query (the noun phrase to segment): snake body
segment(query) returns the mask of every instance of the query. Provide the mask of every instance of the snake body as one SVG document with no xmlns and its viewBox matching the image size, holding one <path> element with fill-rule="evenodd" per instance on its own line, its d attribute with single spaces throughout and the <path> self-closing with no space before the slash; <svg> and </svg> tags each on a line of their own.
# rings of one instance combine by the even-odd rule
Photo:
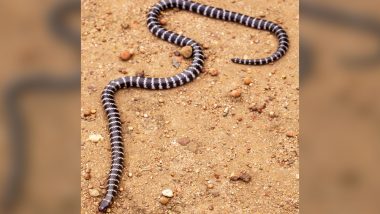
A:
<svg viewBox="0 0 380 214">
<path fill-rule="evenodd" d="M 110 82 L 104 89 L 101 97 L 104 109 L 108 119 L 108 125 L 111 147 L 112 159 L 111 168 L 109 173 L 106 194 L 100 203 L 98 211 L 105 212 L 112 203 L 114 198 L 118 194 L 118 189 L 124 166 L 124 151 L 122 131 L 122 126 L 119 112 L 113 96 L 118 90 L 126 88 L 142 88 L 155 90 L 175 88 L 190 82 L 198 76 L 203 68 L 205 58 L 200 44 L 189 38 L 167 30 L 160 23 L 158 17 L 162 11 L 172 8 L 177 8 L 189 11 L 213 18 L 239 23 L 249 27 L 261 30 L 265 30 L 275 34 L 279 41 L 278 49 L 269 57 L 258 59 L 247 59 L 233 58 L 232 62 L 240 64 L 253 65 L 262 65 L 274 62 L 282 57 L 288 49 L 288 37 L 284 29 L 280 26 L 272 22 L 257 18 L 250 17 L 245 15 L 215 7 L 209 6 L 186 0 L 162 0 L 153 6 L 149 12 L 147 18 L 147 25 L 150 32 L 156 36 L 164 40 L 179 46 L 191 46 L 193 59 L 191 65 L 183 71 L 176 75 L 164 78 L 153 78 L 134 76 L 130 76 L 119 78 Z"/>
</svg>

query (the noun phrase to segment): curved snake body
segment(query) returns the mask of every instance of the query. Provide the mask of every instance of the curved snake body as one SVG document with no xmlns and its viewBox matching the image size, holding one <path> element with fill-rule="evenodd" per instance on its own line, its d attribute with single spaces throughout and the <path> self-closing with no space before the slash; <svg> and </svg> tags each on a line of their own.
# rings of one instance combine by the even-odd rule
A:
<svg viewBox="0 0 380 214">
<path fill-rule="evenodd" d="M 164 40 L 179 46 L 191 46 L 193 59 L 191 64 L 187 69 L 176 75 L 164 78 L 153 78 L 134 76 L 123 77 L 112 81 L 104 88 L 101 98 L 108 120 L 108 126 L 111 145 L 112 159 L 111 168 L 109 174 L 106 194 L 100 203 L 98 211 L 105 212 L 112 202 L 118 191 L 124 165 L 124 150 L 122 132 L 122 126 L 119 112 L 116 104 L 114 98 L 115 93 L 120 89 L 133 87 L 149 89 L 153 90 L 174 88 L 190 82 L 198 76 L 203 68 L 205 58 L 200 44 L 189 38 L 167 30 L 161 25 L 158 18 L 160 13 L 166 9 L 175 8 L 186 10 L 206 16 L 227 21 L 236 22 L 246 26 L 261 30 L 265 30 L 275 34 L 279 41 L 279 46 L 275 53 L 268 57 L 259 59 L 247 59 L 233 58 L 232 62 L 240 64 L 253 65 L 262 65 L 274 62 L 282 57 L 288 49 L 288 37 L 284 29 L 280 26 L 272 22 L 257 18 L 253 18 L 248 16 L 230 11 L 185 0 L 162 0 L 151 8 L 148 14 L 147 23 L 149 31 L 156 36 Z"/>
</svg>

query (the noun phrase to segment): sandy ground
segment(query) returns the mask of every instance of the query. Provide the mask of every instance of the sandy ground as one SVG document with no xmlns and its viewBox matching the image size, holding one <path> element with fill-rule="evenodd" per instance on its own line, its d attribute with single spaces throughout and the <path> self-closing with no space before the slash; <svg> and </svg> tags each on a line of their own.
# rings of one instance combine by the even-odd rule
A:
<svg viewBox="0 0 380 214">
<path fill-rule="evenodd" d="M 122 190 L 110 212 L 117 213 L 299 213 L 299 153 L 298 134 L 299 130 L 298 37 L 298 1 L 270 0 L 228 0 L 224 1 L 200 0 L 199 2 L 254 16 L 259 16 L 282 24 L 289 34 L 291 46 L 287 55 L 273 65 L 259 66 L 247 66 L 230 63 L 232 56 L 262 57 L 275 50 L 277 43 L 275 37 L 267 32 L 252 29 L 232 23 L 215 20 L 184 11 L 173 10 L 165 12 L 162 17 L 167 21 L 167 28 L 185 35 L 209 47 L 205 52 L 206 58 L 205 71 L 196 81 L 179 88 L 163 91 L 154 91 L 135 89 L 120 91 L 116 97 L 122 116 L 127 158 L 121 186 Z M 107 124 L 100 100 L 101 89 L 111 80 L 123 76 L 122 72 L 132 75 L 144 71 L 146 76 L 162 77 L 176 74 L 189 65 L 191 60 L 183 60 L 179 68 L 172 67 L 173 53 L 180 48 L 154 37 L 147 29 L 145 20 L 147 9 L 158 1 L 116 0 L 111 2 L 92 0 L 82 0 L 82 69 L 81 104 L 82 108 L 81 183 L 81 203 L 82 213 L 97 213 L 97 206 L 104 194 L 107 175 L 110 165 L 110 147 L 106 129 Z M 174 190 L 174 196 L 166 206 L 159 203 L 161 191 L 167 188 Z M 125 50 L 134 51 L 134 57 L 127 62 L 119 60 L 119 54 Z M 252 177 L 250 181 L 232 181 L 230 177 L 244 172 Z M 97 143 L 90 142 L 88 138 L 91 133 L 101 134 L 105 139 Z M 239 88 L 243 91 L 240 98 L 229 97 L 229 91 Z M 243 78 L 251 78 L 254 82 L 248 86 L 243 83 Z M 90 196 L 89 191 L 99 190 L 101 196 Z M 96 114 L 84 117 L 85 112 L 96 109 Z M 187 137 L 189 143 L 183 146 L 178 142 Z M 220 75 L 212 76 L 208 71 L 218 71 Z M 260 113 L 255 107 L 264 107 Z"/>
</svg>

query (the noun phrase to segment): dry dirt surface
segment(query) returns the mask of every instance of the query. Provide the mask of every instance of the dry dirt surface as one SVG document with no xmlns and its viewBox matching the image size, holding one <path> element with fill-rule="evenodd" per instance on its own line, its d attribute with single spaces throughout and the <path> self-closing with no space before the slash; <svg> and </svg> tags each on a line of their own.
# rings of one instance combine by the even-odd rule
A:
<svg viewBox="0 0 380 214">
<path fill-rule="evenodd" d="M 253 29 L 233 23 L 216 20 L 186 11 L 173 10 L 165 11 L 162 17 L 167 29 L 184 34 L 205 46 L 206 61 L 204 71 L 196 80 L 184 86 L 169 90 L 156 91 L 133 89 L 118 91 L 116 98 L 122 117 L 126 151 L 126 166 L 122 179 L 119 195 L 109 212 L 118 213 L 299 213 L 299 85 L 298 81 L 299 65 L 299 28 L 298 1 L 286 0 L 199 0 L 200 3 L 211 5 L 277 22 L 287 30 L 290 38 L 290 50 L 282 59 L 270 65 L 260 66 L 249 66 L 234 64 L 229 59 L 235 56 L 254 58 L 267 56 L 277 48 L 277 39 L 267 32 Z M 138 1 L 134 0 L 116 0 L 112 1 L 82 0 L 81 34 L 82 38 L 81 135 L 81 203 L 82 213 L 97 213 L 97 206 L 105 192 L 106 180 L 110 165 L 111 154 L 107 130 L 107 122 L 100 99 L 102 89 L 110 81 L 119 77 L 144 73 L 147 77 L 164 77 L 179 73 L 190 64 L 190 60 L 174 56 L 180 48 L 157 38 L 150 33 L 146 26 L 146 15 L 148 10 L 157 0 Z M 120 60 L 119 55 L 125 51 L 134 52 L 133 57 L 127 61 Z M 171 189 L 175 195 L 169 200 L 161 197 L 163 189 Z M 99 142 L 90 141 L 89 137 L 94 134 L 102 135 Z M 236 98 L 230 95 L 233 90 L 241 91 L 241 95 L 235 91 Z M 179 64 L 179 68 L 173 67 L 173 62 Z"/>
</svg>

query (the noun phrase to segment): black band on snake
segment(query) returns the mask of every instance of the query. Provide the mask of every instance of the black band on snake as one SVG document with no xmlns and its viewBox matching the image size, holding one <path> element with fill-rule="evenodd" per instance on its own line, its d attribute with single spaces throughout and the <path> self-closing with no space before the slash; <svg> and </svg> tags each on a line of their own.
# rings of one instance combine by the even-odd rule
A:
<svg viewBox="0 0 380 214">
<path fill-rule="evenodd" d="M 149 89 L 153 90 L 174 88 L 183 85 L 192 81 L 200 74 L 204 64 L 204 57 L 202 47 L 195 41 L 189 38 L 167 30 L 159 23 L 159 14 L 166 9 L 175 8 L 186 10 L 206 16 L 227 21 L 236 22 L 246 26 L 261 30 L 265 30 L 275 34 L 279 41 L 279 46 L 276 52 L 269 57 L 258 59 L 245 59 L 233 58 L 232 62 L 240 64 L 253 65 L 262 65 L 274 62 L 282 57 L 288 49 L 288 36 L 282 27 L 272 22 L 257 18 L 253 18 L 245 15 L 185 0 L 163 0 L 153 6 L 148 14 L 147 23 L 150 32 L 156 36 L 164 40 L 179 46 L 191 46 L 193 60 L 190 66 L 179 74 L 164 78 L 150 78 L 134 76 L 123 77 L 112 81 L 106 86 L 102 93 L 101 99 L 108 119 L 108 125 L 111 145 L 112 157 L 111 168 L 109 174 L 106 194 L 99 206 L 99 211 L 105 212 L 110 205 L 117 194 L 124 163 L 124 149 L 120 114 L 114 99 L 115 93 L 120 89 L 133 87 Z"/>
</svg>

